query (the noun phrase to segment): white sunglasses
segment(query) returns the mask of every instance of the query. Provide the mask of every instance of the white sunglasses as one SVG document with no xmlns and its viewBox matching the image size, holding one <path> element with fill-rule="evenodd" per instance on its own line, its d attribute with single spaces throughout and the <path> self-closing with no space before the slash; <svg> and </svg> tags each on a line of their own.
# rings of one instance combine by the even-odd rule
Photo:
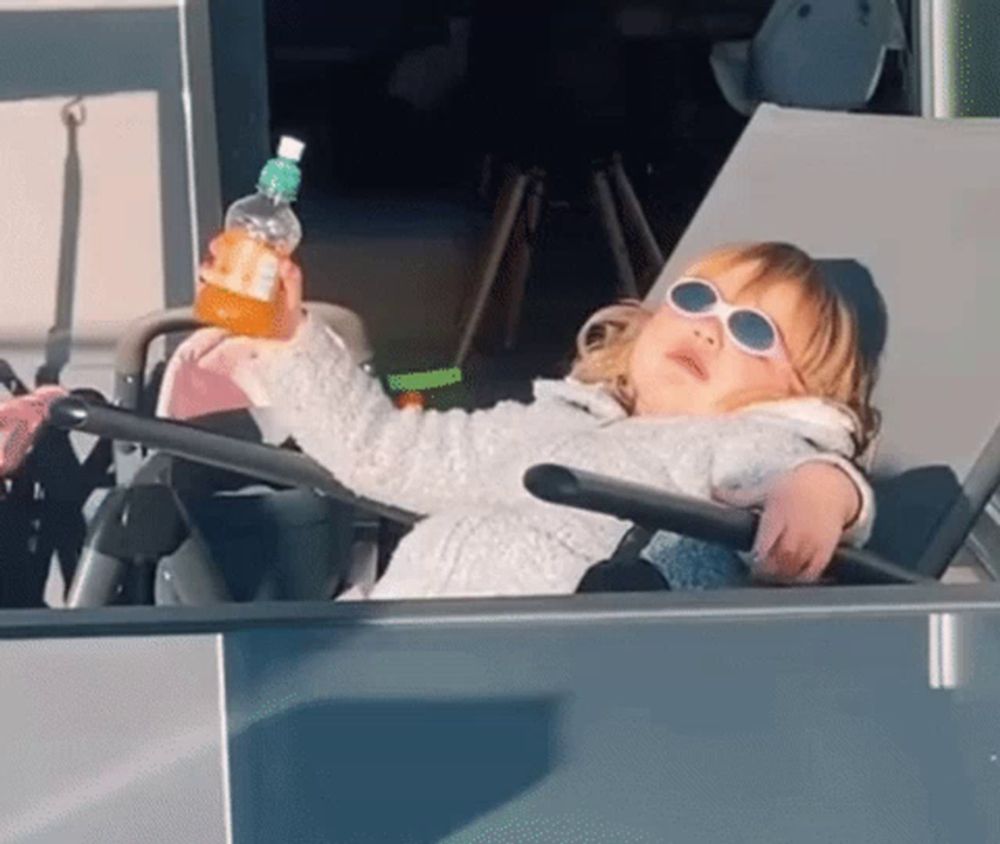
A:
<svg viewBox="0 0 1000 844">
<path fill-rule="evenodd" d="M 748 354 L 760 357 L 787 357 L 779 330 L 772 319 L 764 312 L 756 308 L 731 305 L 725 301 L 717 287 L 710 281 L 693 277 L 682 277 L 668 288 L 665 297 L 666 302 L 677 312 L 684 316 L 694 318 L 717 317 L 725 328 L 728 337 L 737 347 Z"/>
</svg>

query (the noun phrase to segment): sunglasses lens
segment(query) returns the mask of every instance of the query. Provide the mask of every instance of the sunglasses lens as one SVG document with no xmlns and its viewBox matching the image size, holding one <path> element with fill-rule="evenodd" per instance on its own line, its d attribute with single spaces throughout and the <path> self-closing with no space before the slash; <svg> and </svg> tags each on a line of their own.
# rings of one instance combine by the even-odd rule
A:
<svg viewBox="0 0 1000 844">
<path fill-rule="evenodd" d="M 738 341 L 751 350 L 759 352 L 768 352 L 775 346 L 777 339 L 773 328 L 770 323 L 759 314 L 749 310 L 741 310 L 735 312 L 730 316 L 729 325 L 733 335 Z"/>
<path fill-rule="evenodd" d="M 682 310 L 691 313 L 699 313 L 709 310 L 716 302 L 716 296 L 712 288 L 703 283 L 695 281 L 681 282 L 673 288 L 670 295 L 673 304 Z"/>
</svg>

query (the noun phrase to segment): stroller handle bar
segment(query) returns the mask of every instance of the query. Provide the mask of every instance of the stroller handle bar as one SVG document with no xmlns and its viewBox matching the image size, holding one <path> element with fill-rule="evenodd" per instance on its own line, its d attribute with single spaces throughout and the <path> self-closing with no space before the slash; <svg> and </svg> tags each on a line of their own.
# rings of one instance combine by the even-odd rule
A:
<svg viewBox="0 0 1000 844">
<path fill-rule="evenodd" d="M 633 522 L 651 531 L 662 530 L 747 551 L 752 547 L 759 519 L 757 515 L 749 511 L 724 506 L 686 496 L 667 493 L 647 486 L 619 481 L 609 477 L 553 464 L 540 464 L 529 468 L 524 477 L 524 484 L 531 493 L 542 500 L 602 513 Z M 871 552 L 841 545 L 835 553 L 829 571 L 838 582 L 861 584 L 909 584 L 927 582 L 927 578 L 888 561 Z"/>
<path fill-rule="evenodd" d="M 150 313 L 132 322 L 117 344 L 115 360 L 114 400 L 116 405 L 129 409 L 137 408 L 141 394 L 149 344 L 158 337 L 168 333 L 193 330 L 205 326 L 194 315 L 193 307 L 185 306 Z M 360 365 L 371 361 L 372 351 L 361 319 L 348 309 L 327 302 L 306 302 L 303 308 L 337 331 Z"/>
<path fill-rule="evenodd" d="M 202 430 L 186 423 L 143 417 L 133 412 L 91 402 L 71 396 L 54 401 L 49 410 L 49 424 L 59 429 L 89 433 L 105 439 L 132 443 L 179 457 L 285 486 L 310 488 L 326 496 L 398 522 L 410 525 L 420 517 L 404 510 L 364 499 L 351 492 L 315 461 L 302 454 L 273 446 L 249 442 Z"/>
</svg>

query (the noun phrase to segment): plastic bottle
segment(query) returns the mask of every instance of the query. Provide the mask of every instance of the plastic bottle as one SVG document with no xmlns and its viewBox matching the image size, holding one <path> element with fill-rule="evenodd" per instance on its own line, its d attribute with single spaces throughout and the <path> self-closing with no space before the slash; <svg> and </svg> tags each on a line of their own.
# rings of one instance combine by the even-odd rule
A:
<svg viewBox="0 0 1000 844">
<path fill-rule="evenodd" d="M 298 164 L 305 144 L 288 136 L 281 138 L 276 157 L 270 160 L 261 171 L 256 193 L 233 202 L 226 214 L 223 234 L 219 239 L 210 265 L 201 270 L 202 280 L 195 303 L 195 315 L 202 322 L 224 328 L 234 334 L 274 338 L 280 336 L 280 319 L 284 305 L 281 295 L 278 272 L 281 260 L 291 256 L 302 237 L 301 226 L 291 207 L 297 196 L 301 175 Z"/>
</svg>

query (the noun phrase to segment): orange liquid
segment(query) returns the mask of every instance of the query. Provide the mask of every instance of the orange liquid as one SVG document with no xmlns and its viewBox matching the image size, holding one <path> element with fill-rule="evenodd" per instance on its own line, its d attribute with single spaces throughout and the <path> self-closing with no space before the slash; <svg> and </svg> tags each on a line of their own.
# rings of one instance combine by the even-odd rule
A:
<svg viewBox="0 0 1000 844">
<path fill-rule="evenodd" d="M 275 303 L 269 303 L 236 293 L 214 284 L 204 283 L 199 291 L 195 306 L 195 316 L 201 322 L 223 328 L 231 333 L 239 335 L 274 339 L 279 337 L 278 321 L 279 313 Z"/>
<path fill-rule="evenodd" d="M 210 266 L 202 271 L 202 283 L 199 288 L 194 310 L 196 318 L 203 323 L 216 326 L 238 335 L 267 338 L 280 338 L 284 299 L 277 275 L 277 263 L 281 257 L 273 248 L 252 238 L 243 231 L 226 231 L 218 240 L 214 258 Z"/>
</svg>

